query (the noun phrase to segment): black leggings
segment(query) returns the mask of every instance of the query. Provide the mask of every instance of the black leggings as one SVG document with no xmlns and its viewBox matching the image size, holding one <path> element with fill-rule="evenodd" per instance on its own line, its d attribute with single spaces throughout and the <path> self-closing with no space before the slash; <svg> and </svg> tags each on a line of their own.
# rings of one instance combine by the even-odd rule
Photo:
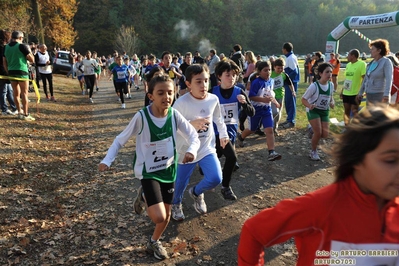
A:
<svg viewBox="0 0 399 266">
<path fill-rule="evenodd" d="M 85 75 L 84 77 L 86 85 L 86 88 L 89 89 L 89 98 L 92 98 L 93 92 L 96 76 L 94 75 Z"/>
<path fill-rule="evenodd" d="M 43 84 L 43 85 L 44 92 L 47 98 L 48 94 L 47 87 L 47 82 L 48 80 L 49 86 L 50 95 L 53 96 L 53 77 L 51 73 L 47 74 L 40 73 L 40 76 L 42 80 Z"/>
<path fill-rule="evenodd" d="M 223 154 L 225 157 L 225 163 L 222 172 L 222 186 L 225 187 L 229 187 L 231 179 L 232 174 L 236 163 L 237 161 L 237 156 L 235 152 L 234 148 L 231 142 L 229 141 L 227 145 L 226 145 L 224 149 L 220 146 L 220 142 L 219 135 L 216 135 L 216 150 L 218 158 L 220 158 Z"/>
<path fill-rule="evenodd" d="M 121 101 L 122 105 L 124 102 L 124 94 L 127 94 L 128 92 L 127 82 L 115 82 L 114 84 L 117 92 L 119 92 L 119 94 Z"/>
</svg>

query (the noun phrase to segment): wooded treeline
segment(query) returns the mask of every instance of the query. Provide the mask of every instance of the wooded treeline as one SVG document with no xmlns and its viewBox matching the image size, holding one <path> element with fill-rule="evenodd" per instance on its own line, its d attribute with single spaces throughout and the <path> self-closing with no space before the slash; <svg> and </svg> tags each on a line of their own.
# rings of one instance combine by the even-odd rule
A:
<svg viewBox="0 0 399 266">
<path fill-rule="evenodd" d="M 121 27 L 132 27 L 139 42 L 136 53 L 141 54 L 155 53 L 157 56 L 165 50 L 184 52 L 198 50 L 207 55 L 210 48 L 216 48 L 218 52 L 229 53 L 235 43 L 240 43 L 245 50 L 250 50 L 259 55 L 281 54 L 281 45 L 287 41 L 293 42 L 295 53 L 303 54 L 319 50 L 324 52 L 327 35 L 348 16 L 359 16 L 385 13 L 399 10 L 399 0 L 184 0 L 98 0 L 94 2 L 90 0 L 65 0 L 61 1 L 37 0 L 45 29 L 45 38 L 48 45 L 56 45 L 65 48 L 73 47 L 78 51 L 83 52 L 88 49 L 96 51 L 100 54 L 111 54 L 116 47 L 115 41 L 120 33 Z M 14 29 L 16 25 L 24 26 L 23 30 L 33 35 L 38 34 L 33 24 L 31 3 L 35 0 L 0 0 L 0 8 L 6 11 L 18 10 L 18 14 L 28 13 L 28 17 L 21 20 L 12 27 L 8 25 L 12 19 L 0 18 L 0 27 Z M 359 30 L 370 39 L 385 38 L 390 41 L 392 51 L 399 50 L 399 26 L 379 29 Z M 353 47 L 368 52 L 367 42 L 352 32 L 340 41 L 339 52 L 344 53 Z"/>
<path fill-rule="evenodd" d="M 320 50 L 324 53 L 327 35 L 348 16 L 358 16 L 385 13 L 399 10 L 399 1 L 379 0 L 187 0 L 183 1 L 175 0 L 150 0 L 146 1 L 138 0 L 97 0 L 94 6 L 91 0 L 80 0 L 74 24 L 79 33 L 79 37 L 74 47 L 79 50 L 90 49 L 96 50 L 103 54 L 110 54 L 114 48 L 115 34 L 122 25 L 133 26 L 141 42 L 139 54 L 152 52 L 158 55 L 164 50 L 184 52 L 189 51 L 202 50 L 202 54 L 208 54 L 210 48 L 216 48 L 218 52 L 230 53 L 232 46 L 237 43 L 241 44 L 245 50 L 251 50 L 258 54 L 280 54 L 282 44 L 287 41 L 293 42 L 296 53 L 305 53 Z M 363 34 L 371 39 L 380 37 L 389 39 L 393 51 L 399 50 L 399 26 L 381 29 L 369 30 L 361 30 Z M 368 52 L 367 42 L 354 33 L 350 33 L 340 41 L 340 51 L 345 52 L 355 47 Z"/>
</svg>

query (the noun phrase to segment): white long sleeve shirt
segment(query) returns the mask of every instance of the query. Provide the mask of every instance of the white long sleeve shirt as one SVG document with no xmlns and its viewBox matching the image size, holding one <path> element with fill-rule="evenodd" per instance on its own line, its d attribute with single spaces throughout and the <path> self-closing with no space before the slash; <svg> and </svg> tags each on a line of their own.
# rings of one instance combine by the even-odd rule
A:
<svg viewBox="0 0 399 266">
<path fill-rule="evenodd" d="M 219 132 L 220 139 L 229 137 L 227 131 L 221 111 L 218 96 L 208 93 L 205 99 L 196 99 L 189 93 L 187 93 L 177 99 L 173 107 L 177 110 L 189 121 L 201 118 L 207 118 L 211 121 L 206 131 L 199 130 L 197 133 L 201 144 L 198 153 L 197 157 L 193 162 L 193 163 L 197 162 L 206 156 L 212 153 L 216 153 L 215 142 L 215 135 L 213 127 L 213 123 L 215 123 Z M 177 152 L 181 155 L 187 147 L 190 143 L 185 140 L 181 134 L 178 134 L 177 139 Z M 181 163 L 181 156 L 179 157 L 179 163 Z"/>
</svg>

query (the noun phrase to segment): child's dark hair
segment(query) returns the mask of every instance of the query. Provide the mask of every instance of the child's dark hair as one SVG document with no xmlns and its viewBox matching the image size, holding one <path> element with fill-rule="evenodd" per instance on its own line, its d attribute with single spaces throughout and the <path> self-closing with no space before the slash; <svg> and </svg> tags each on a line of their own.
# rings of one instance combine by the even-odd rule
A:
<svg viewBox="0 0 399 266">
<path fill-rule="evenodd" d="M 155 55 L 151 54 L 148 56 L 148 60 L 152 60 L 156 59 Z"/>
<path fill-rule="evenodd" d="M 172 55 L 169 51 L 165 51 L 162 53 L 161 60 L 163 60 L 164 56 L 167 55 Z"/>
<path fill-rule="evenodd" d="M 153 94 L 155 86 L 160 83 L 165 82 L 170 82 L 172 85 L 173 88 L 173 82 L 169 76 L 170 75 L 165 74 L 164 72 L 160 72 L 160 73 L 155 74 L 151 79 L 148 84 L 148 92 L 149 94 Z"/>
<path fill-rule="evenodd" d="M 276 59 L 273 63 L 273 66 L 279 66 L 283 67 L 285 66 L 285 62 L 284 59 L 280 58 Z"/>
<path fill-rule="evenodd" d="M 333 66 L 329 63 L 325 62 L 327 63 L 323 63 L 319 65 L 318 64 L 317 71 L 318 75 L 319 75 L 324 72 L 325 69 L 329 67 L 333 69 Z"/>
<path fill-rule="evenodd" d="M 260 61 L 259 64 L 256 65 L 256 70 L 259 72 L 261 72 L 263 68 L 268 67 L 270 68 L 270 63 L 267 61 Z"/>
<path fill-rule="evenodd" d="M 346 128 L 345 132 L 338 137 L 333 147 L 333 154 L 336 161 L 337 167 L 335 171 L 336 178 L 336 182 L 343 180 L 353 175 L 354 167 L 363 161 L 367 153 L 368 153 L 376 149 L 381 142 L 388 131 L 392 129 L 399 129 L 399 111 L 391 107 L 387 107 L 380 104 L 368 107 L 353 118 L 350 124 Z"/>
<path fill-rule="evenodd" d="M 150 82 L 153 77 L 157 74 L 157 75 L 162 74 L 164 73 L 164 69 L 160 66 L 157 65 L 152 68 L 148 74 L 146 74 L 146 78 L 147 82 Z"/>
<path fill-rule="evenodd" d="M 230 59 L 226 59 L 228 60 L 223 60 L 218 62 L 215 67 L 215 76 L 219 78 L 225 71 L 229 72 L 232 70 L 234 71 L 236 75 L 238 75 L 240 71 L 240 69 L 238 65 L 232 60 Z"/>
<path fill-rule="evenodd" d="M 192 79 L 194 75 L 196 75 L 200 74 L 204 72 L 207 72 L 209 75 L 209 69 L 207 65 L 203 64 L 192 64 L 186 69 L 185 73 L 186 81 L 191 82 Z"/>
</svg>

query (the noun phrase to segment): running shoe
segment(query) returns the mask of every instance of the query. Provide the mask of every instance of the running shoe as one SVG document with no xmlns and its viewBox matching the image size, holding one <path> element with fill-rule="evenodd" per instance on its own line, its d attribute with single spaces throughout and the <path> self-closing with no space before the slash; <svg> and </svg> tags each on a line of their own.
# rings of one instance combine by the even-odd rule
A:
<svg viewBox="0 0 399 266">
<path fill-rule="evenodd" d="M 182 208 L 182 204 L 173 204 L 172 207 L 172 211 L 171 209 L 172 214 L 172 218 L 177 221 L 183 221 L 185 218 Z"/>
<path fill-rule="evenodd" d="M 223 187 L 222 186 L 221 193 L 223 195 L 224 199 L 229 200 L 237 200 L 237 197 L 232 190 L 230 186 L 225 188 Z"/>
<path fill-rule="evenodd" d="M 243 140 L 240 133 L 237 133 L 237 136 L 236 141 L 239 147 L 244 147 L 244 138 Z"/>
<path fill-rule="evenodd" d="M 145 210 L 145 202 L 142 196 L 143 190 L 141 185 L 138 190 L 137 195 L 134 201 L 134 209 L 137 214 L 141 215 Z"/>
<path fill-rule="evenodd" d="M 255 135 L 256 134 L 260 136 L 265 136 L 266 135 L 264 131 L 263 131 L 259 128 L 255 131 Z"/>
<path fill-rule="evenodd" d="M 124 102 L 121 106 L 122 109 L 125 109 L 126 107 L 126 106 Z"/>
<path fill-rule="evenodd" d="M 289 122 L 282 126 L 284 129 L 287 129 L 295 127 L 295 124 L 291 122 Z"/>
<path fill-rule="evenodd" d="M 271 161 L 280 160 L 282 157 L 280 154 L 274 151 L 272 152 L 268 155 L 268 161 Z"/>
<path fill-rule="evenodd" d="M 33 117 L 29 114 L 27 115 L 26 115 L 22 118 L 26 121 L 35 121 L 35 118 Z"/>
<path fill-rule="evenodd" d="M 312 128 L 310 124 L 307 126 L 307 134 L 309 139 L 312 139 L 314 133 Z"/>
<path fill-rule="evenodd" d="M 207 213 L 207 208 L 206 204 L 204 200 L 204 197 L 203 193 L 197 196 L 194 195 L 194 187 L 193 187 L 189 189 L 189 194 L 194 201 L 194 205 L 193 203 L 194 208 L 199 214 L 203 214 Z"/>
<path fill-rule="evenodd" d="M 152 240 L 151 242 L 151 238 L 150 236 L 147 246 L 147 252 L 152 253 L 153 253 L 154 257 L 159 260 L 163 260 L 169 258 L 168 254 L 166 250 L 163 246 L 161 242 L 161 241 L 158 240 L 153 242 Z"/>
<path fill-rule="evenodd" d="M 95 103 L 94 102 L 92 98 L 89 98 L 89 102 L 91 103 Z"/>
<path fill-rule="evenodd" d="M 314 161 L 319 161 L 320 159 L 319 155 L 318 155 L 317 151 L 311 151 L 309 155 L 309 158 Z"/>
</svg>

